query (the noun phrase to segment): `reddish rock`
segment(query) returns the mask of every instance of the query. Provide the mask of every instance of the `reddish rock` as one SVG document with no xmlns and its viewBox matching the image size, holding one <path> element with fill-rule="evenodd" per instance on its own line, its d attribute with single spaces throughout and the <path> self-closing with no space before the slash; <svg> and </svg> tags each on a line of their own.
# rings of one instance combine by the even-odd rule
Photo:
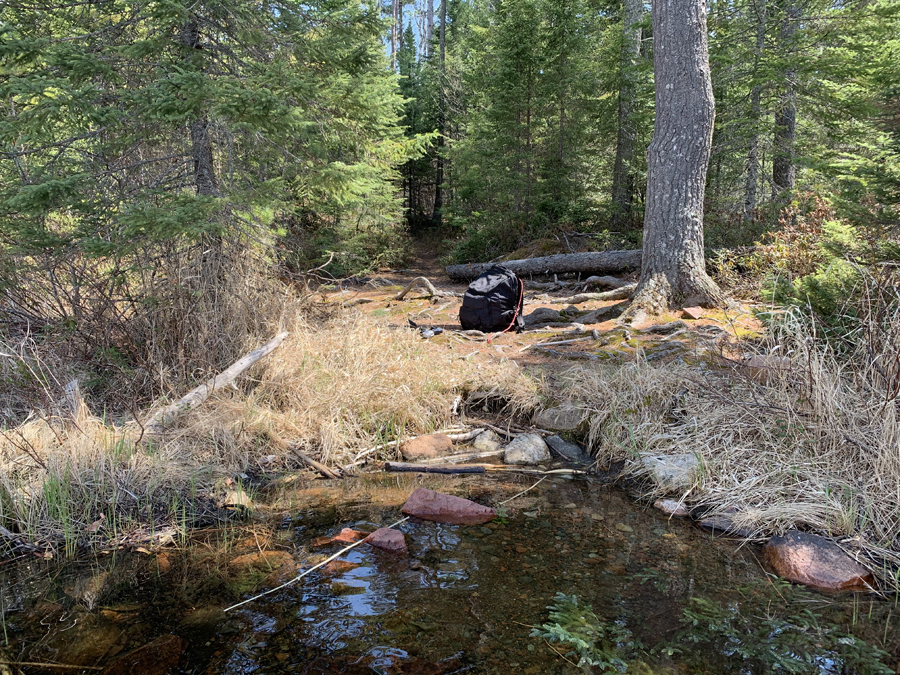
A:
<svg viewBox="0 0 900 675">
<path fill-rule="evenodd" d="M 788 580 L 824 590 L 842 590 L 867 591 L 875 588 L 876 582 L 871 572 L 856 562 L 833 542 L 817 535 L 795 531 L 790 531 L 781 536 L 772 537 L 762 550 L 764 559 L 773 572 Z"/>
<path fill-rule="evenodd" d="M 690 513 L 689 509 L 681 502 L 671 499 L 659 499 L 654 502 L 653 506 L 667 515 L 681 517 L 688 517 Z"/>
<path fill-rule="evenodd" d="M 411 461 L 444 456 L 452 453 L 453 445 L 449 436 L 442 434 L 432 434 L 415 438 L 402 444 L 400 451 L 402 455 L 406 460 Z"/>
<path fill-rule="evenodd" d="M 332 538 L 332 542 L 348 543 L 354 543 L 366 537 L 368 535 L 364 532 L 356 531 L 350 528 L 343 528 L 339 533 Z"/>
<path fill-rule="evenodd" d="M 696 306 L 694 307 L 687 307 L 683 308 L 682 313 L 682 318 L 687 319 L 693 320 L 697 320 L 701 318 L 703 314 L 703 308 Z"/>
<path fill-rule="evenodd" d="M 336 543 L 341 543 L 348 544 L 357 542 L 366 537 L 368 533 L 356 531 L 350 528 L 343 528 L 338 534 L 331 537 L 324 536 L 313 539 L 310 543 L 311 547 L 316 548 Z"/>
<path fill-rule="evenodd" d="M 407 554 L 407 546 L 403 533 L 391 528 L 381 528 L 366 537 L 364 541 L 370 545 L 390 553 L 403 554 Z"/>
<path fill-rule="evenodd" d="M 426 520 L 441 523 L 465 525 L 476 525 L 488 522 L 496 517 L 496 511 L 492 508 L 484 506 L 463 498 L 439 493 L 423 488 L 418 488 L 411 495 L 401 509 L 405 515 L 417 517 Z"/>
<path fill-rule="evenodd" d="M 118 658 L 104 670 L 102 675 L 131 675 L 137 673 L 144 675 L 164 675 L 177 666 L 187 644 L 182 638 L 174 635 L 164 635 L 150 643 Z"/>
<path fill-rule="evenodd" d="M 327 576 L 336 576 L 356 568 L 360 567 L 360 563 L 355 563 L 343 560 L 334 560 L 324 565 L 320 570 L 320 574 Z"/>
</svg>

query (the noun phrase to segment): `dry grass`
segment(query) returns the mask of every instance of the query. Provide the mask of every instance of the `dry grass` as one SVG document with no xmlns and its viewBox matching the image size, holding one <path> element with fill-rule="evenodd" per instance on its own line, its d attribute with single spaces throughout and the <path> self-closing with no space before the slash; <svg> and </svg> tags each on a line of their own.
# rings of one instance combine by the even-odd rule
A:
<svg viewBox="0 0 900 675">
<path fill-rule="evenodd" d="M 46 546 L 71 550 L 81 545 L 116 540 L 166 524 L 182 528 L 225 495 L 228 478 L 302 467 L 287 449 L 299 446 L 332 464 L 348 462 L 360 448 L 408 435 L 426 433 L 450 424 L 454 398 L 470 389 L 493 389 L 506 400 L 511 415 L 535 407 L 539 386 L 512 363 L 477 363 L 457 358 L 452 351 L 422 340 L 415 332 L 397 328 L 352 310 L 340 310 L 314 320 L 297 305 L 282 314 L 282 325 L 291 335 L 279 349 L 249 372 L 239 388 L 218 392 L 203 406 L 185 417 L 161 444 L 133 444 L 139 433 L 135 428 L 109 425 L 82 409 L 75 419 L 61 416 L 32 419 L 0 435 L 0 515 L 4 526 Z M 102 515 L 105 520 L 96 532 L 89 531 Z"/>
<path fill-rule="evenodd" d="M 843 344 L 857 344 L 853 352 L 838 357 L 831 346 L 817 335 L 812 324 L 795 313 L 787 315 L 765 345 L 771 353 L 790 357 L 790 369 L 768 371 L 761 377 L 742 368 L 718 363 L 706 368 L 679 364 L 656 366 L 640 361 L 616 369 L 572 368 L 562 379 L 563 390 L 593 410 L 589 441 L 601 461 L 626 460 L 626 472 L 637 477 L 646 473 L 639 460 L 642 453 L 666 454 L 695 453 L 702 461 L 701 477 L 685 501 L 719 510 L 734 506 L 740 513 L 737 524 L 767 535 L 798 528 L 826 533 L 871 556 L 883 582 L 896 588 L 900 549 L 900 431 L 898 411 L 900 312 L 896 307 L 888 314 L 879 315 L 880 329 L 869 320 L 862 322 Z M 664 491 L 647 482 L 647 496 L 662 495 Z"/>
</svg>

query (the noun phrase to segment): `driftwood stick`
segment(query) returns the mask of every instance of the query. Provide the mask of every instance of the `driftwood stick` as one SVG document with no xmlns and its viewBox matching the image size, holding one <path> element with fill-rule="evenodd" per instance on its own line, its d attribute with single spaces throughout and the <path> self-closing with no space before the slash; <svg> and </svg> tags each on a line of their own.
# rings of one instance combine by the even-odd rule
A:
<svg viewBox="0 0 900 675">
<path fill-rule="evenodd" d="M 478 428 L 464 433 L 448 434 L 447 435 L 453 443 L 466 442 L 472 440 L 485 431 L 485 428 Z"/>
<path fill-rule="evenodd" d="M 385 462 L 384 467 L 384 471 L 395 472 L 412 472 L 425 473 L 448 474 L 479 474 L 485 472 L 485 468 L 480 465 L 426 465 L 409 463 L 393 462 Z"/>
<path fill-rule="evenodd" d="M 437 296 L 439 293 L 428 279 L 423 276 L 421 276 L 414 279 L 399 293 L 394 297 L 394 300 L 403 300 L 406 294 L 410 292 L 416 285 L 421 284 L 425 286 L 428 292 L 429 296 Z"/>
<path fill-rule="evenodd" d="M 461 462 L 468 462 L 474 460 L 478 460 L 501 455 L 506 451 L 503 449 L 498 449 L 493 451 L 484 451 L 461 453 L 457 455 L 449 455 L 441 457 L 425 459 L 420 462 L 421 464 L 428 465 L 445 463 L 454 464 Z"/>
<path fill-rule="evenodd" d="M 199 406 L 217 389 L 221 389 L 234 381 L 239 375 L 280 346 L 289 333 L 283 331 L 266 344 L 252 351 L 237 361 L 224 371 L 193 390 L 178 401 L 168 406 L 151 417 L 144 427 L 145 435 L 152 437 L 161 435 L 167 426 L 183 413 Z"/>
<path fill-rule="evenodd" d="M 293 452 L 296 456 L 308 465 L 318 471 L 327 478 L 334 479 L 339 479 L 340 475 L 335 472 L 328 467 L 313 459 L 301 451 L 295 449 Z"/>
</svg>

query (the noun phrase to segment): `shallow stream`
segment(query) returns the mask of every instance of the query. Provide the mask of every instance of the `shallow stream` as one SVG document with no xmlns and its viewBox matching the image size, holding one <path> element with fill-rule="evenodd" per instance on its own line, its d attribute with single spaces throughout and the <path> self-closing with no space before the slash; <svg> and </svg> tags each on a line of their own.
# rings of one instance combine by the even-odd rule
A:
<svg viewBox="0 0 900 675">
<path fill-rule="evenodd" d="M 198 532 L 176 549 L 160 553 L 115 553 L 76 565 L 23 559 L 1 565 L 5 660 L 103 667 L 161 636 L 175 633 L 184 643 L 155 642 L 145 666 L 130 667 L 132 672 L 156 673 L 168 657 L 179 664 L 172 672 L 223 674 L 409 673 L 574 674 L 584 671 L 575 665 L 583 654 L 543 628 L 558 592 L 578 598 L 577 614 L 600 645 L 588 658 L 610 659 L 628 673 L 885 673 L 898 672 L 897 600 L 868 595 L 829 596 L 791 586 L 763 574 L 755 546 L 713 537 L 686 521 L 667 517 L 628 498 L 621 490 L 605 484 L 552 478 L 507 505 L 496 520 L 484 526 L 462 527 L 412 520 L 401 525 L 409 547 L 409 558 L 398 558 L 363 545 L 299 582 L 226 614 L 220 610 L 280 582 L 341 548 L 341 544 L 312 545 L 346 527 L 370 531 L 397 520 L 404 497 L 422 485 L 494 505 L 533 484 L 531 478 L 376 476 L 324 488 L 322 482 L 280 489 L 269 497 L 268 517 Z M 255 554 L 256 566 L 235 567 L 234 559 Z M 26 666 L 23 672 L 61 672 Z M 268 557 L 259 550 L 283 551 Z"/>
</svg>

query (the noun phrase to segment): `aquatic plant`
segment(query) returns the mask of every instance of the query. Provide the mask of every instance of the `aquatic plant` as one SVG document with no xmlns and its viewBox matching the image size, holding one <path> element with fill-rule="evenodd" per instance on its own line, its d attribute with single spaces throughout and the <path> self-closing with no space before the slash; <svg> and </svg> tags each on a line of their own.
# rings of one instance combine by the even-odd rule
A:
<svg viewBox="0 0 900 675">
<path fill-rule="evenodd" d="M 737 672 L 806 674 L 817 675 L 828 673 L 847 675 L 891 675 L 895 671 L 883 663 L 890 655 L 885 651 L 841 630 L 837 626 L 821 623 L 818 617 L 807 608 L 792 610 L 790 614 L 780 615 L 769 606 L 763 607 L 753 603 L 745 607 L 738 603 L 723 604 L 714 600 L 694 597 L 684 610 L 681 622 L 684 627 L 669 644 L 657 646 L 656 651 L 671 655 L 682 651 L 679 645 L 705 646 L 714 648 Z"/>
<path fill-rule="evenodd" d="M 569 596 L 559 591 L 555 597 L 555 602 L 548 607 L 550 621 L 532 630 L 531 636 L 570 646 L 573 650 L 566 656 L 578 656 L 578 666 L 584 669 L 591 667 L 599 667 L 603 671 L 614 669 L 623 672 L 629 667 L 623 657 L 632 652 L 638 647 L 637 641 L 627 627 L 618 622 L 605 622 L 598 618 L 589 605 L 581 606 L 576 595 Z"/>
</svg>

